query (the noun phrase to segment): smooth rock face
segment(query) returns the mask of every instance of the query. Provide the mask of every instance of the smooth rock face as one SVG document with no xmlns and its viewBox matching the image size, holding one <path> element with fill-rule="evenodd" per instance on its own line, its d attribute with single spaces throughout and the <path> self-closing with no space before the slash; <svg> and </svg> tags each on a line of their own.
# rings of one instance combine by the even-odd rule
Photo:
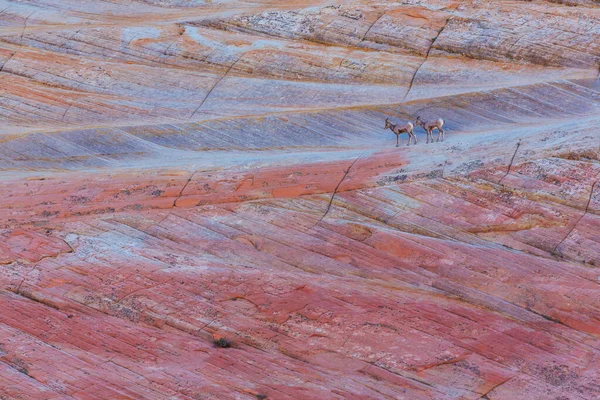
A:
<svg viewBox="0 0 600 400">
<path fill-rule="evenodd" d="M 0 399 L 599 399 L 600 393 L 600 10 L 598 0 L 546 1 L 306 1 L 301 3 L 273 1 L 87 0 L 0 1 L 0 353 Z M 416 127 L 418 145 L 406 147 L 407 135 L 400 136 L 400 149 L 383 123 L 413 120 L 444 118 L 447 140 L 427 144 L 423 128 Z"/>
</svg>

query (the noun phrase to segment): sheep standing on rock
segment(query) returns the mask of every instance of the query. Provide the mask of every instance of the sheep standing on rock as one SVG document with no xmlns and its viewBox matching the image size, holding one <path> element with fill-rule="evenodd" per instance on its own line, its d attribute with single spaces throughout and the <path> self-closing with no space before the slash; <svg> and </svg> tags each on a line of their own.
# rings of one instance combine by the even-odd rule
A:
<svg viewBox="0 0 600 400">
<path fill-rule="evenodd" d="M 445 133 L 443 129 L 444 121 L 443 119 L 439 118 L 435 120 L 425 121 L 421 120 L 419 115 L 415 121 L 415 125 L 423 127 L 427 133 L 427 143 L 429 143 L 429 139 L 431 136 L 431 141 L 433 144 L 433 139 L 432 132 L 434 129 L 438 129 L 439 133 L 436 141 L 439 142 L 441 137 L 441 141 L 444 141 Z"/>
<path fill-rule="evenodd" d="M 395 125 L 390 122 L 386 117 L 384 130 L 389 128 L 392 132 L 396 134 L 397 140 L 396 147 L 399 147 L 399 138 L 400 134 L 407 132 L 409 136 L 407 146 L 411 144 L 411 138 L 415 139 L 414 140 L 414 144 L 417 145 L 417 141 L 416 137 L 413 132 L 414 125 L 410 122 L 408 122 L 404 125 Z"/>
</svg>

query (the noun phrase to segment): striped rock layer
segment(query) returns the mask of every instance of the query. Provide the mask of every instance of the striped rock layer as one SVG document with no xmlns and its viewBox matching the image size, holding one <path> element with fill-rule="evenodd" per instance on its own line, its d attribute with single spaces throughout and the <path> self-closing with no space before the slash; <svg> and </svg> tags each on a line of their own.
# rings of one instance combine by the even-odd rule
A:
<svg viewBox="0 0 600 400">
<path fill-rule="evenodd" d="M 515 1 L 424 1 L 308 0 L 304 2 L 208 0 L 0 0 L 0 385 L 0 399 L 551 399 L 600 399 L 600 4 L 597 0 Z M 418 117 L 445 119 L 446 141 L 426 144 L 423 128 L 416 128 L 418 145 L 395 147 L 395 135 L 383 129 L 386 117 L 396 124 Z"/>
</svg>

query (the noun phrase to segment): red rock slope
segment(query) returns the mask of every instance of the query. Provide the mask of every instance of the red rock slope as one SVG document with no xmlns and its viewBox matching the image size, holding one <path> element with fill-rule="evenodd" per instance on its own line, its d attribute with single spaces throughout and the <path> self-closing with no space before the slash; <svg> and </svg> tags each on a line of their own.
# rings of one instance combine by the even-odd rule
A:
<svg viewBox="0 0 600 400">
<path fill-rule="evenodd" d="M 600 58 L 600 9 L 597 1 L 373 2 L 362 1 L 305 3 L 164 0 L 5 1 L 0 12 L 0 277 L 0 399 L 596 399 L 600 397 Z M 417 128 L 418 146 L 394 148 L 394 135 L 383 130 L 383 120 L 410 120 L 417 116 L 446 119 L 447 141 L 426 144 L 422 129 Z M 232 347 L 221 348 L 212 342 L 221 338 Z"/>
</svg>

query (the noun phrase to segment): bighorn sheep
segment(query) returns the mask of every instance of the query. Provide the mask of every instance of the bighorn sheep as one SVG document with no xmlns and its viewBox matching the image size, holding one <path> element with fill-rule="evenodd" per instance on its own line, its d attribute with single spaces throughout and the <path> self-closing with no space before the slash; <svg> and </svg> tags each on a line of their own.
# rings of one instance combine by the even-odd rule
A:
<svg viewBox="0 0 600 400">
<path fill-rule="evenodd" d="M 411 138 L 415 139 L 414 140 L 414 144 L 417 145 L 417 141 L 416 137 L 413 132 L 414 125 L 410 122 L 408 122 L 404 125 L 395 125 L 390 122 L 386 117 L 384 130 L 389 128 L 396 135 L 397 139 L 396 147 L 399 147 L 399 135 L 406 132 L 409 136 L 407 146 L 411 144 Z"/>
<path fill-rule="evenodd" d="M 440 141 L 440 137 L 442 141 L 444 141 L 445 133 L 443 129 L 444 121 L 443 119 L 439 118 L 435 120 L 427 121 L 420 120 L 420 116 L 418 116 L 414 125 L 423 127 L 427 133 L 427 143 L 429 143 L 429 139 L 431 136 L 431 142 L 433 142 L 433 138 L 432 131 L 437 128 L 439 132 L 438 137 L 436 141 Z"/>
</svg>

